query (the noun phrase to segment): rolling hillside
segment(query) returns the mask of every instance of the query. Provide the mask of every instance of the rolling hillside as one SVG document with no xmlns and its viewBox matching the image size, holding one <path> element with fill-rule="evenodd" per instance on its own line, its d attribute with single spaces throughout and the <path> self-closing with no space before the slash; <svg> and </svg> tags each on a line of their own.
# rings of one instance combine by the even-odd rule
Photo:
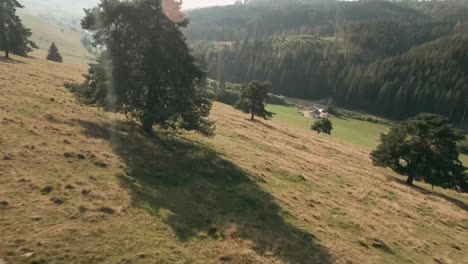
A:
<svg viewBox="0 0 468 264">
<path fill-rule="evenodd" d="M 217 135 L 213 138 L 205 138 L 193 133 L 159 133 L 157 138 L 144 138 L 134 126 L 118 115 L 106 113 L 99 109 L 80 105 L 63 86 L 64 82 L 81 80 L 81 67 L 56 64 L 39 59 L 13 58 L 16 60 L 0 61 L 0 178 L 0 263 L 306 263 L 466 263 L 468 242 L 468 196 L 438 189 L 432 190 L 422 183 L 415 188 L 405 186 L 399 177 L 388 171 L 372 167 L 367 150 L 272 121 L 249 122 L 246 116 L 228 106 L 216 103 L 210 117 L 217 122 Z"/>
<path fill-rule="evenodd" d="M 47 54 L 47 51 L 53 41 L 56 43 L 64 59 L 64 64 L 71 64 L 85 66 L 90 62 L 90 55 L 81 43 L 82 33 L 68 29 L 64 27 L 61 27 L 37 16 L 22 12 L 20 16 L 25 26 L 31 29 L 33 34 L 32 39 L 40 48 L 31 53 L 30 55 L 38 58 L 45 58 Z"/>
</svg>

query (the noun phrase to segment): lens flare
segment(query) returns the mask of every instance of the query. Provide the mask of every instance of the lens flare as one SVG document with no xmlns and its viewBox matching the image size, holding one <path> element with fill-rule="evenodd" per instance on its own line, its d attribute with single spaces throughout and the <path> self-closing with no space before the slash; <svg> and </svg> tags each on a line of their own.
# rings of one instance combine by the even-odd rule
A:
<svg viewBox="0 0 468 264">
<path fill-rule="evenodd" d="M 180 0 L 162 0 L 162 7 L 165 14 L 171 21 L 177 24 L 183 24 L 187 21 L 186 16 L 181 10 L 182 4 L 183 2 Z"/>
</svg>

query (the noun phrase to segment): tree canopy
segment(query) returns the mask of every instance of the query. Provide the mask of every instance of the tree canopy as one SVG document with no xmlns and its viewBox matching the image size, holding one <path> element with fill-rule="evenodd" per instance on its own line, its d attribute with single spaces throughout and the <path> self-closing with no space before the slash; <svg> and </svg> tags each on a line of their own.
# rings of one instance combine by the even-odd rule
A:
<svg viewBox="0 0 468 264">
<path fill-rule="evenodd" d="M 28 39 L 32 34 L 30 30 L 25 27 L 22 23 L 20 18 L 16 14 L 17 9 L 24 7 L 16 0 L 0 0 L 0 50 L 5 52 L 5 57 L 9 59 L 10 52 L 21 56 L 26 56 L 33 48 L 37 48 L 36 44 Z"/>
<path fill-rule="evenodd" d="M 141 122 L 146 132 L 151 132 L 154 124 L 164 128 L 195 130 L 208 135 L 213 132 L 212 123 L 207 119 L 211 106 L 211 101 L 202 87 L 205 80 L 205 72 L 199 67 L 191 53 L 180 30 L 188 22 L 180 11 L 180 3 L 173 0 L 165 0 L 163 5 L 157 0 L 125 1 L 102 1 L 97 7 L 86 11 L 86 15 L 82 22 L 83 29 L 94 32 L 95 46 L 102 47 L 103 52 L 97 64 L 91 66 L 87 79 L 81 90 L 81 94 L 85 96 L 87 100 L 99 104 L 109 110 L 123 112 L 130 118 L 134 118 Z"/>
<path fill-rule="evenodd" d="M 46 58 L 48 60 L 58 62 L 63 62 L 63 59 L 55 43 L 52 43 L 48 51 L 48 54 Z"/>
<path fill-rule="evenodd" d="M 251 115 L 251 120 L 254 120 L 255 116 L 261 117 L 265 119 L 271 118 L 273 114 L 265 109 L 266 102 L 268 98 L 268 92 L 271 87 L 271 83 L 265 82 L 253 81 L 242 90 L 239 102 L 236 104 L 236 108 L 242 111 Z"/>
<path fill-rule="evenodd" d="M 323 118 L 319 120 L 317 120 L 312 124 L 311 129 L 315 131 L 319 134 L 323 132 L 324 133 L 331 135 L 333 128 L 332 122 L 327 118 Z"/>
<path fill-rule="evenodd" d="M 454 189 L 464 192 L 468 191 L 468 178 L 465 172 L 465 168 L 459 160 L 459 154 L 457 148 L 457 143 L 465 138 L 461 133 L 450 126 L 447 119 L 439 115 L 423 113 L 399 125 L 392 127 L 388 133 L 381 136 L 381 144 L 370 155 L 375 166 L 387 167 L 402 175 L 408 176 L 407 183 L 412 186 L 414 180 L 419 181 L 423 181 L 432 185 Z"/>
</svg>

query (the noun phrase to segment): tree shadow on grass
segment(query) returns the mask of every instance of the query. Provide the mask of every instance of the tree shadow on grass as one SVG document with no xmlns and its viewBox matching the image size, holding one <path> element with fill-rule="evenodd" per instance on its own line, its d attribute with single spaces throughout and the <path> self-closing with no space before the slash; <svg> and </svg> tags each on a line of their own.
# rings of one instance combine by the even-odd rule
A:
<svg viewBox="0 0 468 264">
<path fill-rule="evenodd" d="M 18 64 L 24 64 L 24 62 L 20 61 L 10 58 L 0 57 L 0 63 Z"/>
<path fill-rule="evenodd" d="M 266 123 L 262 120 L 258 119 L 250 120 L 252 119 L 247 119 L 249 123 L 250 122 L 259 126 L 259 127 L 263 127 L 268 129 L 271 130 L 278 130 L 273 126 L 271 125 Z"/>
<path fill-rule="evenodd" d="M 83 121 L 77 121 L 84 129 L 88 136 L 105 139 L 111 141 L 114 152 L 125 161 L 128 175 L 119 177 L 121 182 L 133 194 L 133 205 L 148 209 L 156 217 L 163 219 L 175 232 L 179 240 L 186 241 L 198 237 L 202 234 L 213 239 L 223 239 L 228 237 L 247 240 L 256 244 L 253 248 L 258 255 L 273 254 L 291 263 L 332 263 L 331 258 L 327 250 L 319 244 L 315 236 L 286 223 L 281 215 L 286 215 L 276 203 L 271 195 L 261 189 L 256 183 L 252 181 L 247 173 L 211 148 L 177 136 L 167 136 L 148 139 L 122 123 L 114 126 Z M 231 224 L 238 228 L 234 234 L 224 232 Z"/>
<path fill-rule="evenodd" d="M 407 185 L 405 180 L 394 177 L 395 176 L 386 175 L 386 177 L 392 181 L 405 185 L 425 195 L 429 195 L 443 199 L 453 204 L 461 209 L 465 211 L 468 211 L 468 204 L 462 201 L 439 192 L 434 191 L 430 191 L 422 187 L 414 185 L 415 186 L 409 186 Z"/>
</svg>

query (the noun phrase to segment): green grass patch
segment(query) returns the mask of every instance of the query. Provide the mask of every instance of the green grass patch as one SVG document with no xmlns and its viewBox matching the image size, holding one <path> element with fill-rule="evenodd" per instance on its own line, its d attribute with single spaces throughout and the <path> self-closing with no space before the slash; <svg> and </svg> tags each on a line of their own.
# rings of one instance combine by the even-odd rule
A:
<svg viewBox="0 0 468 264">
<path fill-rule="evenodd" d="M 329 119 L 332 121 L 334 129 L 332 132 L 331 138 L 336 140 L 361 146 L 371 150 L 377 146 L 380 133 L 387 131 L 387 126 L 353 119 L 337 118 L 333 117 Z M 293 107 L 274 105 L 267 105 L 267 110 L 275 113 L 274 119 L 279 122 L 289 125 L 293 127 L 302 129 L 309 130 L 313 120 L 305 117 L 300 114 L 298 110 Z"/>
<path fill-rule="evenodd" d="M 288 125 L 298 128 L 310 130 L 311 123 L 310 119 L 306 118 L 298 113 L 298 110 L 293 107 L 288 106 L 272 105 L 268 105 L 267 110 L 276 114 L 274 117 L 275 120 Z"/>
<path fill-rule="evenodd" d="M 341 118 L 331 117 L 330 120 L 332 121 L 334 129 L 331 136 L 323 134 L 323 136 L 332 138 L 340 142 L 349 143 L 363 147 L 369 150 L 371 150 L 377 147 L 379 138 L 381 133 L 385 133 L 389 128 L 385 125 L 347 118 Z M 299 110 L 291 106 L 272 105 L 268 105 L 267 110 L 275 113 L 274 120 L 292 127 L 306 130 L 310 130 L 311 125 L 314 120 L 302 116 Z M 461 154 L 460 159 L 465 166 L 468 166 L 468 155 Z"/>
</svg>

